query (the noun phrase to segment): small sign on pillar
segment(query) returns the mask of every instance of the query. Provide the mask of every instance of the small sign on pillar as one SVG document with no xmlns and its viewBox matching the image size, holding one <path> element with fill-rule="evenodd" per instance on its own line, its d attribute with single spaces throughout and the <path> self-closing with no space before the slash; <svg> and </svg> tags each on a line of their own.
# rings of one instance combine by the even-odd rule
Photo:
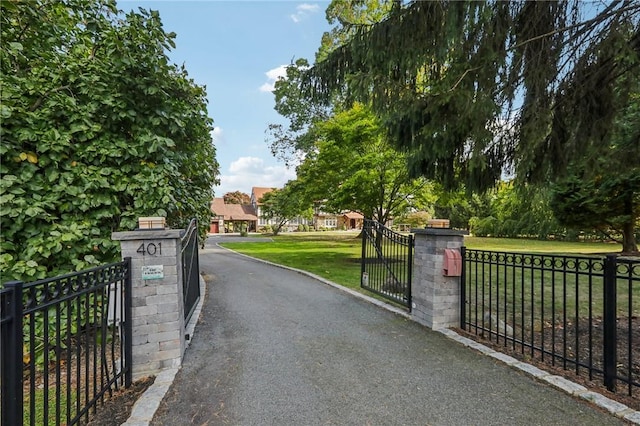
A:
<svg viewBox="0 0 640 426">
<path fill-rule="evenodd" d="M 147 280 L 164 279 L 164 265 L 146 265 L 142 267 L 142 280 Z"/>
</svg>

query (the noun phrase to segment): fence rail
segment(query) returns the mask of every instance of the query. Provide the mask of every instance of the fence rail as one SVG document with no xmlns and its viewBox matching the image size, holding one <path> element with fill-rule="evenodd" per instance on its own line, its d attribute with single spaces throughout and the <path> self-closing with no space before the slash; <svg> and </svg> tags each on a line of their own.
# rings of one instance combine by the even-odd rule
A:
<svg viewBox="0 0 640 426">
<path fill-rule="evenodd" d="M 131 360 L 131 276 L 130 259 L 124 261 L 58 277 L 29 283 L 15 282 L 7 283 L 0 292 L 1 356 L 0 363 L 2 402 L 1 425 L 6 426 L 26 424 L 61 424 L 72 425 L 88 419 L 90 413 L 105 396 L 120 387 L 129 387 L 132 379 Z"/>
<path fill-rule="evenodd" d="M 376 221 L 365 219 L 362 234 L 361 283 L 361 287 L 407 307 L 411 309 L 411 287 L 413 247 L 414 243 L 412 235 L 401 234 L 393 231 Z"/>
<path fill-rule="evenodd" d="M 462 247 L 463 262 L 461 324 L 463 329 L 499 344 L 512 353 L 519 353 L 562 368 L 575 370 L 576 375 L 586 373 L 591 381 L 596 377 L 602 379 L 609 390 L 615 391 L 618 382 L 623 383 L 626 394 L 635 396 L 640 390 L 640 260 L 613 256 L 601 257 L 545 255 L 470 250 Z"/>
<path fill-rule="evenodd" d="M 188 323 L 200 298 L 199 275 L 198 233 L 198 228 L 196 219 L 192 219 L 188 227 L 184 232 L 182 236 L 181 252 L 182 262 L 183 284 L 184 309 L 185 323 Z"/>
</svg>

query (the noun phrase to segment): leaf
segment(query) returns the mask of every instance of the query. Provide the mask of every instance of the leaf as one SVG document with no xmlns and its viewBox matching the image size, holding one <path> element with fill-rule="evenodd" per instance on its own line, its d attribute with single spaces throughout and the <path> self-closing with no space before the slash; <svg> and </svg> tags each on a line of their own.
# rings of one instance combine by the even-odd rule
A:
<svg viewBox="0 0 640 426">
<path fill-rule="evenodd" d="M 12 109 L 7 106 L 2 104 L 1 106 L 0 104 L 0 118 L 6 119 L 12 116 Z"/>
</svg>

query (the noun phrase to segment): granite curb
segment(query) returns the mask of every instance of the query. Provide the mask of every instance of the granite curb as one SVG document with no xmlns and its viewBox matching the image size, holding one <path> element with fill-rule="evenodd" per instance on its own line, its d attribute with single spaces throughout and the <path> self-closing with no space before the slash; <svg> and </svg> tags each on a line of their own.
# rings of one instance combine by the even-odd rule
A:
<svg viewBox="0 0 640 426">
<path fill-rule="evenodd" d="M 449 329 L 434 330 L 455 341 L 465 346 L 480 352 L 524 373 L 548 384 L 566 393 L 586 400 L 615 416 L 633 424 L 640 425 L 640 411 L 634 410 L 623 404 L 592 391 L 563 377 L 551 374 L 536 367 L 494 350 L 473 340 L 460 335 L 454 331 Z M 168 389 L 172 383 L 179 369 L 170 369 L 164 371 L 157 376 L 154 382 L 143 394 L 134 405 L 131 415 L 124 426 L 148 426 Z M 215 244 L 220 248 L 252 260 L 305 275 L 337 289 L 408 319 L 412 316 L 406 311 L 369 296 L 343 286 L 309 272 L 249 256 Z M 187 334 L 192 336 L 204 302 L 204 294 L 205 288 L 204 281 L 201 276 L 200 283 L 202 296 L 198 305 L 187 328 Z M 208 249 L 203 249 L 200 253 L 206 253 Z"/>
</svg>

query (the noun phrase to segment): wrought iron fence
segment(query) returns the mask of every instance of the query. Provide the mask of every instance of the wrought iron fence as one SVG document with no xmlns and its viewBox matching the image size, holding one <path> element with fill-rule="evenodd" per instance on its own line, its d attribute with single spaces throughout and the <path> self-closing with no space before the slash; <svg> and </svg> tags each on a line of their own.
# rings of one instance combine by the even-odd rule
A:
<svg viewBox="0 0 640 426">
<path fill-rule="evenodd" d="M 588 374 L 589 379 L 601 378 L 609 390 L 615 391 L 617 382 L 623 382 L 626 393 L 633 396 L 639 392 L 640 382 L 640 260 L 613 256 L 599 257 L 546 255 L 494 252 L 462 248 L 463 262 L 461 325 L 463 329 L 492 341 L 504 347 L 507 352 L 524 355 L 579 374 Z"/>
<path fill-rule="evenodd" d="M 188 323 L 200 298 L 199 275 L 198 229 L 196 219 L 192 219 L 188 227 L 184 232 L 182 236 L 181 252 L 182 262 L 184 309 L 185 323 Z"/>
<path fill-rule="evenodd" d="M 413 246 L 414 246 L 413 235 L 401 234 L 393 231 L 376 221 L 365 219 L 362 234 L 361 283 L 361 287 L 401 304 L 411 309 L 411 285 Z"/>
<path fill-rule="evenodd" d="M 58 277 L 28 283 L 8 282 L 0 293 L 1 354 L 0 363 L 2 402 L 1 426 L 47 424 L 78 424 L 82 419 L 86 421 L 106 395 L 121 387 L 129 387 L 132 379 L 131 326 L 131 276 L 130 259 L 124 261 Z"/>
</svg>

